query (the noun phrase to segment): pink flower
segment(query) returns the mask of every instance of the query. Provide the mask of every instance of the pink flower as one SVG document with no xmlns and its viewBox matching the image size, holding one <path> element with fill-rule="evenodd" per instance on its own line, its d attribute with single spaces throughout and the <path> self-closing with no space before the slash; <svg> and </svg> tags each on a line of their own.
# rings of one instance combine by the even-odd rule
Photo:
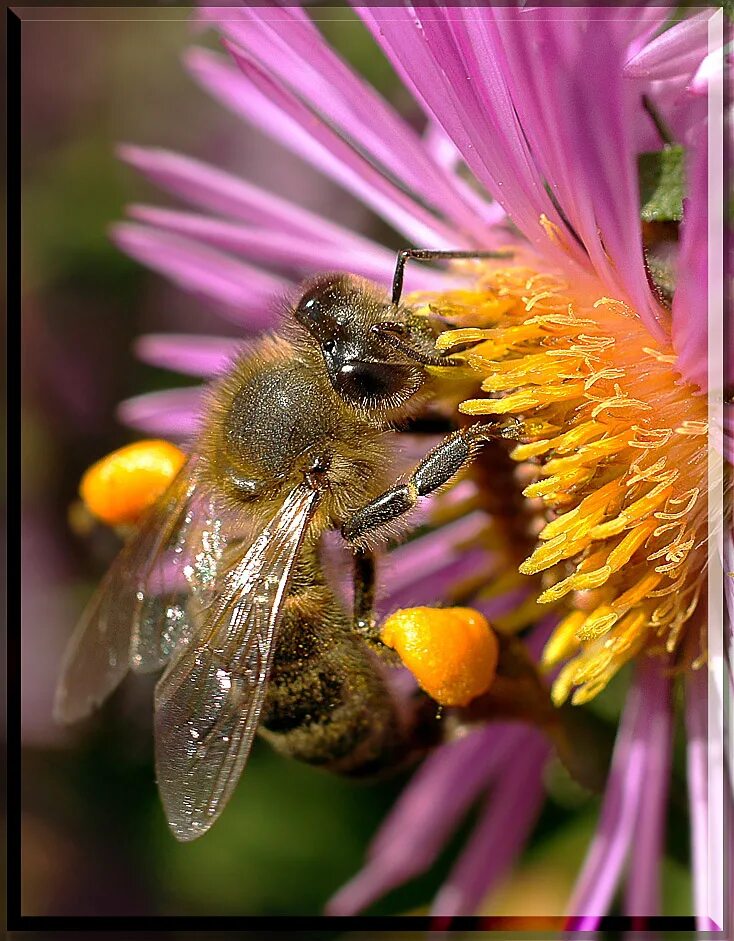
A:
<svg viewBox="0 0 734 941">
<path fill-rule="evenodd" d="M 703 11 L 664 31 L 667 12 L 663 8 L 357 7 L 359 15 L 426 116 L 425 132 L 418 133 L 329 47 L 303 9 L 276 6 L 202 9 L 199 17 L 216 25 L 225 39 L 226 56 L 195 48 L 185 57 L 188 70 L 214 97 L 359 198 L 410 245 L 440 248 L 489 248 L 514 243 L 532 271 L 553 273 L 555 298 L 570 290 L 574 303 L 593 311 L 611 299 L 629 315 L 643 343 L 667 351 L 668 363 L 694 400 L 707 386 L 707 124 L 702 88 L 717 75 L 707 39 L 711 11 Z M 117 225 L 113 236 L 124 250 L 184 288 L 217 303 L 223 315 L 251 334 L 272 325 L 272 301 L 307 273 L 337 268 L 389 284 L 394 253 L 361 236 L 197 160 L 164 151 L 125 146 L 120 156 L 195 210 L 131 206 L 132 221 Z M 507 873 L 531 833 L 542 804 L 549 744 L 537 730 L 519 724 L 495 724 L 439 749 L 417 772 L 372 843 L 365 868 L 329 902 L 329 910 L 340 915 L 359 911 L 388 890 L 429 867 L 469 806 L 485 801 L 475 829 L 431 909 L 437 915 L 470 914 Z M 660 912 L 660 881 L 674 722 L 668 660 L 641 658 L 624 708 L 598 826 L 568 908 L 577 928 L 595 929 L 624 882 L 624 911 L 645 917 Z M 675 292 L 668 304 L 643 248 L 637 162 L 640 152 L 662 149 L 661 121 L 685 149 L 687 188 L 675 265 Z M 468 518 L 395 551 L 390 606 L 417 603 L 487 559 L 460 551 L 460 533 L 475 524 Z M 705 780 L 705 673 L 699 670 L 685 682 L 689 783 L 697 914 L 706 917 L 702 859 L 707 811 Z M 138 353 L 146 361 L 201 378 L 212 377 L 227 363 L 232 340 L 153 336 L 140 338 Z M 121 405 L 123 419 L 147 433 L 185 436 L 195 428 L 200 387 L 138 397 Z M 444 294 L 462 283 L 442 271 L 410 270 L 408 288 Z M 522 586 L 492 604 L 506 613 L 528 597 Z M 612 672 L 650 642 L 646 636 L 608 669 Z M 550 618 L 531 640 L 538 648 L 558 619 Z M 727 408 L 724 444 L 731 460 L 732 414 Z M 474 402 L 494 407 L 506 392 Z M 604 650 L 588 641 L 596 665 Z"/>
</svg>

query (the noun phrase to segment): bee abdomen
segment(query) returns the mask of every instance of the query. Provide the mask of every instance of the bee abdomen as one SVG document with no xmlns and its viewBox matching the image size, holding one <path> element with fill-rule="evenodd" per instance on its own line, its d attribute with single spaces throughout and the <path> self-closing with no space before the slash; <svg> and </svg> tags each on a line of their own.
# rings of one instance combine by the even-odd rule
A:
<svg viewBox="0 0 734 941">
<path fill-rule="evenodd" d="M 394 762 L 400 746 L 399 724 L 393 702 L 370 654 L 359 637 L 352 633 L 345 618 L 334 618 L 334 608 L 313 619 L 306 615 L 296 596 L 288 601 L 259 728 L 262 735 L 280 752 L 296 759 L 342 773 L 351 774 L 364 764 L 375 765 L 377 770 Z"/>
<path fill-rule="evenodd" d="M 276 749 L 289 756 L 311 764 L 346 773 L 366 762 L 381 765 L 392 762 L 397 744 L 397 723 L 391 699 L 371 664 L 355 671 L 353 661 L 345 674 L 343 666 L 332 657 L 311 666 L 297 677 L 292 669 L 277 672 L 271 679 L 260 730 Z"/>
<path fill-rule="evenodd" d="M 321 671 L 314 677 L 310 674 L 314 671 L 309 671 L 306 676 L 296 674 L 295 670 L 278 671 L 271 679 L 267 699 L 267 713 L 262 722 L 262 726 L 273 733 L 284 734 L 312 724 L 326 722 L 334 710 L 341 704 L 343 691 L 340 679 L 332 674 Z"/>
</svg>

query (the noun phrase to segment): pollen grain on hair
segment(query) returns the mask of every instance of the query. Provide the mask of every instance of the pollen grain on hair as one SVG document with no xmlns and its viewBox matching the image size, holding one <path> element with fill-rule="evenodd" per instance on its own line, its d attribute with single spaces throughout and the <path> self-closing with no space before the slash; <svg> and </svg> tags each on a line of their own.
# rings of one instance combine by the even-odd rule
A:
<svg viewBox="0 0 734 941">
<path fill-rule="evenodd" d="M 482 396 L 463 401 L 459 410 L 468 415 L 505 417 L 519 424 L 519 441 L 510 456 L 533 469 L 533 478 L 522 493 L 543 503 L 545 521 L 533 552 L 519 567 L 527 575 L 542 573 L 541 603 L 555 603 L 561 618 L 544 651 L 547 666 L 566 661 L 555 681 L 552 696 L 559 705 L 570 695 L 576 704 L 593 698 L 625 662 L 640 653 L 667 654 L 678 667 L 701 665 L 705 657 L 703 615 L 706 558 L 707 400 L 676 371 L 673 350 L 659 345 L 634 312 L 622 302 L 586 287 L 584 295 L 561 277 L 520 266 L 486 266 L 472 290 L 455 290 L 431 299 L 431 309 L 461 325 L 440 335 L 437 346 L 447 351 L 455 348 L 480 375 Z"/>
</svg>

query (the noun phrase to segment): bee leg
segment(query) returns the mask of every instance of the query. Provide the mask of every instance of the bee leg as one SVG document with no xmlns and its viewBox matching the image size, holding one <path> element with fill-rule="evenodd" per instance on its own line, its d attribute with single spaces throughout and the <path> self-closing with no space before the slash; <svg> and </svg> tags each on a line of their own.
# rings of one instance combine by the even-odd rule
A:
<svg viewBox="0 0 734 941">
<path fill-rule="evenodd" d="M 400 658 L 393 650 L 385 645 L 380 638 L 379 625 L 374 611 L 375 589 L 375 575 L 376 561 L 372 552 L 360 549 L 355 553 L 353 572 L 354 598 L 353 613 L 353 629 L 380 658 L 394 665 L 400 665 Z"/>
<path fill-rule="evenodd" d="M 375 640 L 378 636 L 374 609 L 375 587 L 375 558 L 372 552 L 368 551 L 358 550 L 354 556 L 353 574 L 354 596 L 353 614 L 355 630 L 369 640 Z"/>
<path fill-rule="evenodd" d="M 345 539 L 360 549 L 371 543 L 380 530 L 413 508 L 420 497 L 432 493 L 450 481 L 452 477 L 468 464 L 485 441 L 508 436 L 500 432 L 494 425 L 476 424 L 452 433 L 426 455 L 405 483 L 398 483 L 364 506 L 342 524 L 341 533 Z"/>
</svg>

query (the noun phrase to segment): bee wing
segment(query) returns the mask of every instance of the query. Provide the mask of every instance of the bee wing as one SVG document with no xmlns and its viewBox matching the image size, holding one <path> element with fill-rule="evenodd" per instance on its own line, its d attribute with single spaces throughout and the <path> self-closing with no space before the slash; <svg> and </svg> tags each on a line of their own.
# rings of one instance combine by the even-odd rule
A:
<svg viewBox="0 0 734 941">
<path fill-rule="evenodd" d="M 58 721 L 73 722 L 87 715 L 115 689 L 131 665 L 140 670 L 153 669 L 162 665 L 186 629 L 185 607 L 182 601 L 182 587 L 175 584 L 175 561 L 182 557 L 177 551 L 186 525 L 188 504 L 194 487 L 194 459 L 190 459 L 154 506 L 146 512 L 136 532 L 123 547 L 85 610 L 67 648 L 56 693 L 54 712 Z M 165 573 L 166 564 L 174 570 Z"/>
<path fill-rule="evenodd" d="M 221 505 L 212 491 L 198 482 L 194 488 L 192 481 L 187 499 L 180 510 L 178 520 L 168 535 L 164 533 L 161 547 L 139 579 L 137 603 L 133 626 L 130 663 L 135 672 L 152 672 L 164 667 L 176 650 L 190 640 L 194 604 L 206 606 L 213 594 L 228 539 L 236 535 L 242 524 L 240 520 L 233 520 Z"/>
<path fill-rule="evenodd" d="M 273 519 L 248 550 L 223 576 L 221 592 L 202 615 L 202 623 L 195 638 L 170 664 L 157 685 L 155 724 L 157 781 L 169 824 L 176 837 L 184 842 L 200 836 L 211 826 L 229 799 L 245 765 L 260 717 L 274 645 L 293 568 L 319 495 L 303 486 L 293 491 Z"/>
</svg>

